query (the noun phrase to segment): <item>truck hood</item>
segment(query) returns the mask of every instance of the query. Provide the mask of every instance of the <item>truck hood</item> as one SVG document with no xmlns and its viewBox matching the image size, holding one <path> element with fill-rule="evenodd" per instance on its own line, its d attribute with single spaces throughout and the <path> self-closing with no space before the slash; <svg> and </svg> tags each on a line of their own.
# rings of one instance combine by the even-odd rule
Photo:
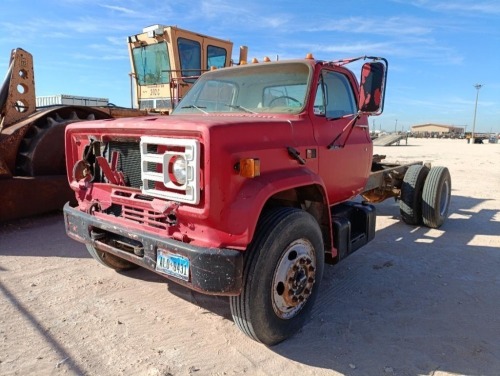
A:
<svg viewBox="0 0 500 376">
<path fill-rule="evenodd" d="M 80 122 L 68 125 L 67 130 L 70 131 L 76 129 L 80 132 L 101 133 L 114 133 L 132 134 L 139 133 L 144 135 L 153 134 L 160 134 L 166 132 L 176 134 L 196 133 L 201 134 L 209 132 L 211 128 L 228 127 L 238 124 L 238 126 L 253 125 L 258 122 L 260 126 L 271 123 L 289 123 L 300 118 L 296 116 L 284 115 L 279 116 L 263 114 L 227 114 L 221 113 L 219 114 L 182 115 L 154 116 L 119 118 Z"/>
</svg>

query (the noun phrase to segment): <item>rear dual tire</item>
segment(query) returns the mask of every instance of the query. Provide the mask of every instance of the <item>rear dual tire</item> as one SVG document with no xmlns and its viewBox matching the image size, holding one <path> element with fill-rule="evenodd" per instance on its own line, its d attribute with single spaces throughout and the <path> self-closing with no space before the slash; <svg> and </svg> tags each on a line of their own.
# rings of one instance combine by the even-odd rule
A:
<svg viewBox="0 0 500 376">
<path fill-rule="evenodd" d="M 447 167 L 433 167 L 429 172 L 423 188 L 422 197 L 422 217 L 424 225 L 431 228 L 438 228 L 443 224 L 447 217 L 450 203 L 451 193 L 451 177 Z"/>
<path fill-rule="evenodd" d="M 451 195 L 451 179 L 449 171 L 446 167 L 434 167 L 429 170 L 426 166 L 418 165 L 411 165 L 406 172 L 401 189 L 400 206 L 401 217 L 404 222 L 410 225 L 418 225 L 423 224 L 428 227 L 433 228 L 439 228 L 447 218 Z"/>
<path fill-rule="evenodd" d="M 424 185 L 429 171 L 428 167 L 421 165 L 412 165 L 407 170 L 404 177 L 401 189 L 400 208 L 401 217 L 404 222 L 410 225 L 418 225 L 422 223 L 422 194 Z"/>
</svg>

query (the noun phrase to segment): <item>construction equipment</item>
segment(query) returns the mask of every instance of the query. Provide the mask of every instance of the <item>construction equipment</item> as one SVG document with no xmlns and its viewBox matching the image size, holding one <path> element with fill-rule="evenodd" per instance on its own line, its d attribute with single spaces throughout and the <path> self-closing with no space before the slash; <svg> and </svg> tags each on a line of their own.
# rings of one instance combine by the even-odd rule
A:
<svg viewBox="0 0 500 376">
<path fill-rule="evenodd" d="M 113 107 L 53 106 L 37 110 L 36 105 L 33 59 L 32 55 L 23 49 L 18 48 L 11 51 L 9 67 L 0 91 L 0 194 L 2 201 L 0 208 L 0 222 L 12 219 L 19 218 L 59 209 L 73 196 L 68 188 L 65 167 L 64 144 L 64 131 L 67 124 L 79 121 L 145 115 L 144 111 Z"/>
<path fill-rule="evenodd" d="M 154 25 L 144 29 L 142 33 L 128 37 L 128 47 L 132 66 L 131 81 L 131 108 L 111 106 L 55 106 L 37 109 L 36 104 L 33 59 L 31 54 L 19 48 L 12 50 L 8 71 L 0 90 L 0 193 L 3 203 L 0 209 L 0 222 L 42 213 L 60 208 L 73 197 L 68 187 L 64 162 L 64 131 L 67 124 L 87 120 L 142 116 L 152 112 L 168 114 L 202 73 L 210 69 L 231 66 L 232 42 L 185 30 L 172 26 Z M 240 47 L 240 64 L 246 63 L 247 47 Z"/>
<path fill-rule="evenodd" d="M 128 46 L 132 70 L 131 77 L 131 106 L 146 110 L 150 112 L 170 112 L 202 73 L 210 69 L 227 67 L 232 65 L 231 57 L 233 46 L 232 42 L 185 30 L 172 26 L 155 25 L 144 28 L 142 33 L 128 37 Z M 247 47 L 240 47 L 240 63 L 246 62 Z"/>
</svg>

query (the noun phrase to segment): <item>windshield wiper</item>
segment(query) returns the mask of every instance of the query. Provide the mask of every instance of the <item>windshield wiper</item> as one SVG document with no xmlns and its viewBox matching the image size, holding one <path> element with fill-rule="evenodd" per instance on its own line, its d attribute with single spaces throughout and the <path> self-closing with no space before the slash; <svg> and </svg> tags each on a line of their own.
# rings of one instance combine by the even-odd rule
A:
<svg viewBox="0 0 500 376">
<path fill-rule="evenodd" d="M 249 109 L 239 105 L 226 104 L 222 104 L 224 105 L 231 108 L 242 110 L 245 112 L 255 114 L 257 114 L 257 112 L 255 112 Z"/>
<path fill-rule="evenodd" d="M 194 108 L 200 111 L 205 114 L 208 114 L 208 112 L 203 110 L 203 108 L 207 108 L 205 107 L 201 107 L 194 105 L 188 105 L 180 107 L 183 109 Z"/>
</svg>

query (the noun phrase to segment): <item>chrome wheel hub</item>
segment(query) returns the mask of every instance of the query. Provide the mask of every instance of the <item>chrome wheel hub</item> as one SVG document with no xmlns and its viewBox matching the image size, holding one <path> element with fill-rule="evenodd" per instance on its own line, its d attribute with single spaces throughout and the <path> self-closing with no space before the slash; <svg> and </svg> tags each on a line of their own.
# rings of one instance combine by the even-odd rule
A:
<svg viewBox="0 0 500 376">
<path fill-rule="evenodd" d="M 278 317 L 285 319 L 289 319 L 295 316 L 304 306 L 311 294 L 315 280 L 316 272 L 316 256 L 314 248 L 308 240 L 304 239 L 298 239 L 290 244 L 285 251 L 279 261 L 274 274 L 272 284 L 272 302 L 273 308 Z"/>
</svg>

